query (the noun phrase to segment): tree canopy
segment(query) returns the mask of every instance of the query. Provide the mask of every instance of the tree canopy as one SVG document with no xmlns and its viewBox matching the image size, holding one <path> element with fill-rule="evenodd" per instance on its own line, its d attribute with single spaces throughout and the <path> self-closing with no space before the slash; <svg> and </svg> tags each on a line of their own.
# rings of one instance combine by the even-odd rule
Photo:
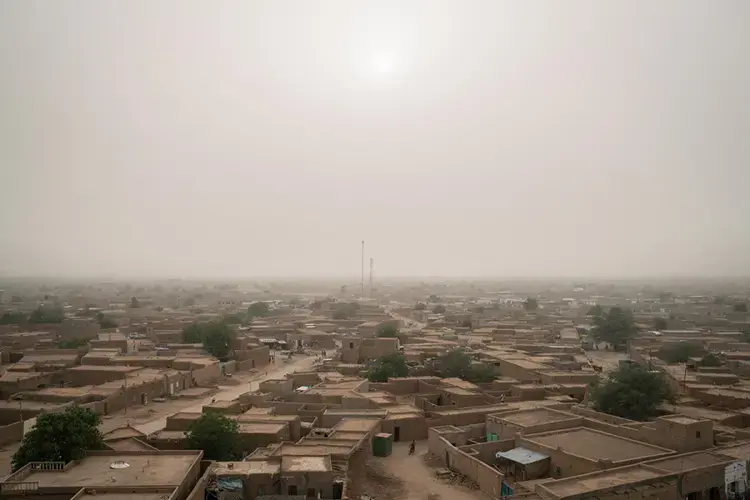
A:
<svg viewBox="0 0 750 500">
<path fill-rule="evenodd" d="M 617 307 L 613 307 L 604 315 L 595 317 L 592 333 L 594 337 L 597 341 L 604 341 L 616 346 L 624 345 L 637 331 L 631 311 Z"/>
<path fill-rule="evenodd" d="M 77 349 L 77 348 L 88 344 L 89 340 L 82 338 L 71 338 L 73 339 L 61 340 L 56 346 L 60 349 Z"/>
<path fill-rule="evenodd" d="M 604 314 L 604 310 L 602 306 L 598 304 L 596 304 L 588 309 L 586 316 L 600 317 Z"/>
<path fill-rule="evenodd" d="M 439 304 L 435 306 L 432 311 L 436 314 L 441 314 L 446 312 L 446 309 L 444 305 Z"/>
<path fill-rule="evenodd" d="M 476 383 L 489 382 L 495 379 L 494 368 L 490 366 L 481 364 L 473 365 L 471 357 L 461 348 L 457 348 L 439 357 L 438 361 L 440 369 L 440 373 L 443 377 L 450 378 L 454 377 Z"/>
<path fill-rule="evenodd" d="M 537 309 L 538 307 L 538 302 L 536 298 L 535 298 L 530 297 L 525 300 L 523 304 L 524 308 L 528 311 L 533 311 Z"/>
<path fill-rule="evenodd" d="M 237 445 L 240 441 L 237 421 L 232 419 L 221 413 L 209 412 L 204 414 L 191 424 L 186 433 L 186 449 L 203 450 L 204 454 L 204 459 L 209 460 L 229 461 L 241 458 L 242 450 L 237 450 Z"/>
<path fill-rule="evenodd" d="M 653 322 L 653 328 L 656 330 L 666 330 L 668 327 L 667 320 L 663 318 L 655 318 Z"/>
<path fill-rule="evenodd" d="M 139 299 L 137 297 L 133 296 L 130 300 L 130 307 L 133 308 L 139 308 L 141 307 Z"/>
<path fill-rule="evenodd" d="M 355 302 L 339 304 L 334 311 L 332 317 L 334 319 L 340 320 L 344 320 L 349 319 L 355 316 L 359 308 L 359 304 Z"/>
<path fill-rule="evenodd" d="M 746 303 L 735 303 L 733 307 L 733 311 L 736 312 L 742 312 L 747 313 L 748 311 L 748 307 Z"/>
<path fill-rule="evenodd" d="M 102 312 L 98 312 L 96 316 L 97 321 L 102 329 L 112 328 L 116 328 L 118 325 L 116 322 L 106 316 Z"/>
<path fill-rule="evenodd" d="M 425 310 L 427 307 L 425 303 L 421 302 L 417 302 L 415 305 L 414 309 L 417 310 Z"/>
<path fill-rule="evenodd" d="M 257 317 L 264 317 L 268 316 L 270 311 L 268 303 L 264 302 L 254 302 L 248 307 L 247 312 L 248 319 L 251 320 Z"/>
<path fill-rule="evenodd" d="M 705 351 L 700 345 L 688 342 L 679 342 L 677 343 L 667 344 L 662 347 L 657 354 L 658 357 L 669 363 L 685 363 L 690 357 L 700 357 L 704 355 Z"/>
<path fill-rule="evenodd" d="M 182 335 L 184 343 L 202 343 L 205 350 L 215 357 L 220 359 L 225 358 L 231 353 L 233 343 L 236 337 L 236 333 L 227 323 L 221 322 L 210 322 L 208 323 L 199 323 L 188 326 L 183 329 Z"/>
<path fill-rule="evenodd" d="M 675 395 L 663 374 L 659 372 L 651 372 L 639 365 L 631 363 L 623 366 L 613 372 L 605 379 L 592 387 L 590 397 L 595 409 L 602 412 L 624 418 L 635 420 L 646 420 L 657 415 L 659 406 L 665 401 L 670 402 L 675 401 Z"/>
<path fill-rule="evenodd" d="M 387 324 L 382 326 L 378 329 L 376 333 L 377 337 L 384 338 L 397 338 L 399 333 L 399 329 L 395 326 L 391 324 Z"/>
<path fill-rule="evenodd" d="M 21 312 L 11 311 L 6 311 L 0 318 L 0 325 L 21 325 L 27 321 L 27 315 Z"/>
<path fill-rule="evenodd" d="M 35 425 L 24 437 L 20 447 L 12 457 L 12 469 L 16 470 L 30 462 L 40 461 L 45 462 L 56 461 L 65 463 L 83 458 L 87 450 L 98 450 L 104 448 L 103 438 L 98 428 L 100 417 L 89 409 L 74 406 L 67 408 L 64 412 L 48 413 L 42 413 L 38 415 Z"/>
<path fill-rule="evenodd" d="M 42 307 L 40 306 L 32 312 L 28 319 L 29 323 L 41 324 L 54 323 L 62 323 L 65 317 L 62 309 L 57 307 Z"/>
<path fill-rule="evenodd" d="M 370 382 L 387 382 L 389 378 L 396 377 L 408 377 L 409 371 L 404 355 L 400 353 L 391 353 L 376 359 L 370 366 L 367 372 L 367 377 Z"/>
<path fill-rule="evenodd" d="M 242 325 L 245 321 L 243 315 L 237 314 L 227 314 L 222 317 L 221 321 L 228 325 Z"/>
</svg>

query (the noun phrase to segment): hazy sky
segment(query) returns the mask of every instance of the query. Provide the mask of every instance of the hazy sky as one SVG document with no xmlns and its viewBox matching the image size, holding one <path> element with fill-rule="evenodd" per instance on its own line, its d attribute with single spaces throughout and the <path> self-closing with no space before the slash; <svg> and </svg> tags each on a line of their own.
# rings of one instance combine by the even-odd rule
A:
<svg viewBox="0 0 750 500">
<path fill-rule="evenodd" d="M 361 239 L 376 262 L 376 275 L 510 276 L 573 275 L 750 275 L 750 4 L 747 0 L 513 1 L 489 0 L 310 1 L 192 0 L 0 0 L 0 272 L 7 274 L 75 274 L 121 276 L 232 276 L 359 275 Z"/>
</svg>

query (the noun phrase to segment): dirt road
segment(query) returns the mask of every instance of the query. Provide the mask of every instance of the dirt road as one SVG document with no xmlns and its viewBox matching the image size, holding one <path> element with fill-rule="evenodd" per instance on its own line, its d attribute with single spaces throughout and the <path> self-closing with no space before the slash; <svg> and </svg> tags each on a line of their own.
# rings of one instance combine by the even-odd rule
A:
<svg viewBox="0 0 750 500">
<path fill-rule="evenodd" d="M 219 392 L 209 397 L 198 400 L 171 400 L 161 403 L 153 403 L 145 407 L 131 408 L 128 413 L 120 412 L 104 417 L 101 427 L 103 433 L 125 425 L 129 422 L 137 429 L 147 434 L 162 429 L 166 424 L 166 418 L 178 412 L 201 412 L 203 405 L 210 403 L 212 399 L 221 400 L 234 400 L 241 394 L 248 391 L 257 390 L 259 383 L 268 379 L 282 377 L 295 371 L 304 371 L 310 369 L 315 361 L 315 356 L 306 356 L 302 357 L 295 357 L 290 363 L 285 363 L 280 357 L 276 357 L 276 364 L 268 366 L 268 371 L 253 375 L 239 373 L 234 375 L 233 380 L 241 381 L 238 385 L 220 386 Z M 29 432 L 36 422 L 36 418 L 25 420 L 24 427 L 24 434 Z"/>
<path fill-rule="evenodd" d="M 417 445 L 417 452 L 413 455 L 408 454 L 409 442 L 394 443 L 392 455 L 386 458 L 371 457 L 366 468 L 367 477 L 357 478 L 359 484 L 353 486 L 354 493 L 358 495 L 366 495 L 379 500 L 384 500 L 390 498 L 398 498 L 402 500 L 426 500 L 430 499 L 451 500 L 487 500 L 489 497 L 477 489 L 473 489 L 437 478 L 434 468 L 427 463 L 427 441 L 419 441 Z"/>
<path fill-rule="evenodd" d="M 218 401 L 230 401 L 236 399 L 239 395 L 249 391 L 257 390 L 260 383 L 268 379 L 279 378 L 296 371 L 304 371 L 312 368 L 316 357 L 310 356 L 295 358 L 292 362 L 284 363 L 279 357 L 276 364 L 269 367 L 268 371 L 257 375 L 249 379 L 245 379 L 240 385 L 232 386 L 221 386 L 219 392 L 209 397 L 194 402 L 189 406 L 178 409 L 148 421 L 135 424 L 131 423 L 138 431 L 148 434 L 163 429 L 166 425 L 166 418 L 178 412 L 201 412 L 204 405 L 208 404 L 214 399 Z"/>
</svg>

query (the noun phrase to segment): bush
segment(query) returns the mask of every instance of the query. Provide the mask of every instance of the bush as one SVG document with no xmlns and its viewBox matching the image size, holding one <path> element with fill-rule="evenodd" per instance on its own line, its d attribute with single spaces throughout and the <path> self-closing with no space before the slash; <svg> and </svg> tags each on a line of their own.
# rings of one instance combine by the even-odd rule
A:
<svg viewBox="0 0 750 500">
<path fill-rule="evenodd" d="M 669 363 L 686 363 L 690 357 L 701 357 L 705 352 L 701 346 L 687 342 L 680 342 L 673 344 L 669 344 L 662 347 L 657 354 L 658 357 Z"/>
<path fill-rule="evenodd" d="M 229 461 L 242 458 L 242 450 L 237 449 L 237 445 L 240 441 L 239 436 L 239 427 L 238 422 L 220 413 L 210 412 L 204 414 L 190 425 L 186 434 L 186 448 L 193 450 L 203 450 L 205 460 L 212 460 Z"/>
<path fill-rule="evenodd" d="M 639 365 L 630 363 L 622 366 L 617 370 L 611 373 L 603 382 L 595 384 L 590 390 L 590 398 L 595 409 L 602 412 L 624 418 L 635 420 L 646 420 L 657 415 L 659 408 L 664 401 L 673 402 L 675 399 L 675 395 L 665 377 L 662 373 L 649 371 Z"/>
<path fill-rule="evenodd" d="M 100 417 L 89 409 L 74 406 L 67 408 L 64 412 L 54 413 L 42 413 L 38 415 L 35 425 L 24 437 L 20 447 L 12 457 L 12 469 L 16 470 L 31 462 L 68 462 L 83 458 L 88 450 L 99 450 L 105 448 L 102 435 L 98 428 L 100 421 Z"/>
<path fill-rule="evenodd" d="M 389 378 L 398 377 L 406 377 L 410 373 L 404 355 L 400 353 L 393 353 L 381 357 L 374 361 L 370 366 L 367 373 L 368 380 L 372 382 L 387 382 Z"/>
<path fill-rule="evenodd" d="M 379 328 L 376 334 L 378 338 L 397 338 L 399 334 L 399 330 L 394 326 L 390 324 L 386 324 Z"/>
</svg>

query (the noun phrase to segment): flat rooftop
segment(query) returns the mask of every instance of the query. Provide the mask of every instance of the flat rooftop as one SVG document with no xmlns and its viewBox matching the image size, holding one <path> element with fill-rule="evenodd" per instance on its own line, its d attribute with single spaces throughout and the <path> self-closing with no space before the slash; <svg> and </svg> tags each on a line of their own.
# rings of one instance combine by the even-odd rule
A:
<svg viewBox="0 0 750 500">
<path fill-rule="evenodd" d="M 143 370 L 143 367 L 123 365 L 78 365 L 67 369 L 70 372 L 76 372 L 80 371 L 89 372 L 118 372 L 127 373 L 140 370 Z"/>
<path fill-rule="evenodd" d="M 285 472 L 327 472 L 332 471 L 332 468 L 330 456 L 283 456 L 281 462 L 281 470 Z"/>
<path fill-rule="evenodd" d="M 640 481 L 657 478 L 663 475 L 658 472 L 642 467 L 639 464 L 634 466 L 626 467 L 573 477 L 568 479 L 563 479 L 544 483 L 538 486 L 549 491 L 557 497 L 565 497 L 587 493 Z"/>
<path fill-rule="evenodd" d="M 241 434 L 277 434 L 282 432 L 288 425 L 283 423 L 259 422 L 255 423 L 238 422 L 239 432 Z"/>
<path fill-rule="evenodd" d="M 200 452 L 163 452 L 143 454 L 120 454 L 114 453 L 90 454 L 65 471 L 31 471 L 24 481 L 38 483 L 40 487 L 71 487 L 78 488 L 89 487 L 104 488 L 116 486 L 131 486 L 135 484 L 142 486 L 179 486 L 193 465 L 199 458 Z M 116 462 L 125 462 L 129 467 L 112 469 L 111 465 Z"/>
<path fill-rule="evenodd" d="M 333 427 L 337 431 L 353 431 L 368 432 L 379 425 L 379 421 L 375 419 L 351 418 L 345 418 Z"/>
<path fill-rule="evenodd" d="M 643 460 L 672 452 L 671 450 L 624 438 L 587 428 L 580 427 L 572 429 L 533 435 L 526 437 L 529 442 L 555 449 L 559 447 L 565 452 L 591 460 L 609 460 L 616 462 L 639 459 Z"/>
<path fill-rule="evenodd" d="M 744 442 L 742 443 L 733 445 L 722 448 L 717 451 L 724 455 L 730 456 L 742 460 L 747 460 L 747 457 L 750 456 L 750 442 Z"/>
<path fill-rule="evenodd" d="M 733 461 L 733 457 L 721 455 L 716 453 L 706 452 L 696 452 L 691 454 L 675 456 L 648 462 L 648 465 L 669 472 L 681 472 L 699 468 L 707 467 Z"/>
<path fill-rule="evenodd" d="M 669 416 L 660 417 L 664 420 L 669 420 L 667 421 L 678 423 L 682 425 L 690 425 L 701 422 L 699 420 L 688 416 L 680 415 L 667 415 Z"/>
<path fill-rule="evenodd" d="M 440 389 L 448 393 L 460 396 L 466 396 L 475 395 L 478 393 L 463 388 L 457 387 L 445 387 Z"/>
<path fill-rule="evenodd" d="M 139 491 L 135 492 L 131 491 L 93 491 L 90 489 L 86 489 L 74 497 L 74 500 L 97 500 L 101 499 L 108 500 L 161 500 L 165 498 L 170 498 L 174 490 L 166 491 Z"/>
<path fill-rule="evenodd" d="M 510 423 L 523 427 L 538 425 L 580 418 L 575 415 L 565 414 L 542 408 L 537 409 L 527 410 L 502 415 L 500 418 Z"/>
<path fill-rule="evenodd" d="M 229 462 L 215 462 L 211 469 L 212 473 L 218 476 L 225 475 L 235 476 L 239 474 L 277 474 L 280 470 L 280 462 L 271 460 L 267 461 L 251 461 Z"/>
</svg>

